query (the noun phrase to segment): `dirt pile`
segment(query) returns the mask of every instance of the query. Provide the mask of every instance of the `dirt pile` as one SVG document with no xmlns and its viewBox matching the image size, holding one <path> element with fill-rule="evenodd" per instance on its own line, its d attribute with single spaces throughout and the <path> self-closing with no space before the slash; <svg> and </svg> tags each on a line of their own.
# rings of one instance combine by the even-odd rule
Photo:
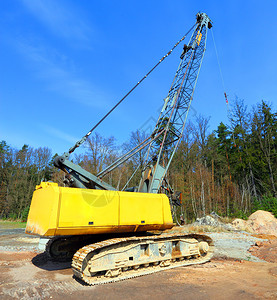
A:
<svg viewBox="0 0 277 300">
<path fill-rule="evenodd" d="M 201 218 L 197 218 L 195 222 L 192 224 L 195 226 L 208 226 L 220 228 L 224 230 L 232 231 L 234 229 L 231 224 L 226 224 L 221 221 L 221 217 L 214 212 L 213 212 L 209 215 L 207 215 Z"/>
<path fill-rule="evenodd" d="M 249 219 L 247 221 L 240 219 L 235 219 L 232 223 L 233 227 L 238 230 L 244 230 L 248 231 L 252 233 L 261 234 L 266 234 L 275 235 L 277 238 L 277 220 L 273 215 L 272 213 L 265 211 L 259 210 L 250 215 Z"/>
<path fill-rule="evenodd" d="M 253 255 L 259 258 L 268 262 L 275 263 L 277 263 L 277 238 L 273 239 L 269 239 L 268 241 L 262 241 L 264 242 L 258 241 L 256 242 L 254 246 L 249 249 L 249 252 Z"/>
</svg>

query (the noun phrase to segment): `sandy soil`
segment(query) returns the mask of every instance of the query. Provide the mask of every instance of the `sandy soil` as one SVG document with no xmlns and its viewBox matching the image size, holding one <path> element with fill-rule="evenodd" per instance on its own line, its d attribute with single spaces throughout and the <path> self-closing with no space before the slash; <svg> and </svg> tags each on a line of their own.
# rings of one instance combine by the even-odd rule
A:
<svg viewBox="0 0 277 300">
<path fill-rule="evenodd" d="M 83 285 L 73 278 L 69 263 L 60 263 L 48 261 L 44 254 L 40 254 L 29 252 L 14 253 L 10 252 L 2 252 L 0 260 L 0 299 L 79 299 L 83 298 L 92 299 L 174 299 L 256 299 L 277 299 L 277 263 L 261 263 L 244 261 L 224 260 L 215 259 L 205 265 L 180 268 L 112 284 L 93 287 Z"/>
<path fill-rule="evenodd" d="M 226 246 L 223 253 L 227 253 L 223 258 L 217 255 L 211 262 L 199 266 L 179 268 L 121 282 L 100 286 L 93 287 L 84 285 L 73 278 L 70 263 L 65 262 L 61 263 L 49 261 L 44 253 L 39 253 L 36 249 L 37 239 L 31 239 L 22 232 L 12 232 L 0 234 L 0 299 L 105 299 L 207 299 L 277 299 L 277 239 L 265 236 L 259 236 L 252 248 L 251 253 L 264 261 L 256 262 L 235 258 L 242 253 L 240 249 L 233 257 L 233 248 L 228 258 L 228 247 L 231 238 L 233 245 L 244 245 L 241 240 L 241 235 L 214 234 L 218 247 Z M 247 234 L 246 238 L 251 239 Z"/>
<path fill-rule="evenodd" d="M 269 262 L 277 263 L 277 239 L 272 239 L 262 242 L 256 242 L 256 244 L 252 247 L 249 250 L 249 251 L 252 255 L 256 256 L 261 259 L 266 261 Z"/>
</svg>

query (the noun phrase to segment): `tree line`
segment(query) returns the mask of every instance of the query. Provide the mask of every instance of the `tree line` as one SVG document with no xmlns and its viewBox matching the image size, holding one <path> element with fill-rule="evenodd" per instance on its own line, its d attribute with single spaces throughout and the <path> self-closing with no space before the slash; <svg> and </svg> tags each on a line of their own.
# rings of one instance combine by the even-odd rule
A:
<svg viewBox="0 0 277 300">
<path fill-rule="evenodd" d="M 245 217 L 257 209 L 263 209 L 271 211 L 277 216 L 277 195 L 276 191 L 277 183 L 277 113 L 272 111 L 272 107 L 263 101 L 249 111 L 243 101 L 236 99 L 229 116 L 230 124 L 226 125 L 221 122 L 215 131 L 208 135 L 208 119 L 200 116 L 196 120 L 195 124 L 190 124 L 176 155 L 171 170 L 171 177 L 177 188 L 181 188 L 185 195 L 185 210 L 188 219 L 199 217 L 213 211 L 225 216 Z"/>
<path fill-rule="evenodd" d="M 209 118 L 199 115 L 194 122 L 190 121 L 186 126 L 183 136 L 170 166 L 167 177 L 173 189 L 182 192 L 182 201 L 181 210 L 187 222 L 214 211 L 223 216 L 240 217 L 246 217 L 252 212 L 258 209 L 264 209 L 273 212 L 277 217 L 277 114 L 269 104 L 261 100 L 253 109 L 249 110 L 242 100 L 236 99 L 229 115 L 229 124 L 220 123 L 215 131 L 209 133 Z M 0 144 L 0 217 L 26 220 L 33 192 L 36 186 L 42 181 L 50 180 L 64 185 L 64 173 L 52 166 L 54 157 L 50 149 L 46 147 L 34 148 L 24 145 L 20 150 L 13 148 L 3 140 Z M 97 174 L 121 155 L 140 143 L 148 136 L 143 132 L 137 131 L 131 133 L 129 141 L 119 146 L 114 137 L 106 138 L 97 133 L 87 140 L 83 153 L 72 157 L 73 161 L 92 173 Z M 142 150 L 124 164 L 108 174 L 104 180 L 119 189 L 137 185 L 140 178 L 145 150 Z M 138 170 L 132 178 L 134 170 Z"/>
</svg>

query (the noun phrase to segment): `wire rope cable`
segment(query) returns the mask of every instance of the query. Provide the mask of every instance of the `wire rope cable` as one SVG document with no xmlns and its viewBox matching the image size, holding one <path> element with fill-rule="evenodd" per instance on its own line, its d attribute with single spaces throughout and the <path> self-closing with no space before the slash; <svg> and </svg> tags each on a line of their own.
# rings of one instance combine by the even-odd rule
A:
<svg viewBox="0 0 277 300">
<path fill-rule="evenodd" d="M 224 77 L 223 79 L 222 69 L 220 63 L 217 49 L 214 37 L 213 30 L 211 30 L 212 34 L 213 41 L 218 64 L 221 78 L 223 90 L 224 91 L 224 95 L 227 107 L 227 113 L 228 117 L 230 117 L 232 113 L 229 106 L 229 102 L 227 96 L 225 88 Z M 232 138 L 235 146 L 236 148 L 236 143 L 234 135 L 234 132 L 232 132 Z"/>
<path fill-rule="evenodd" d="M 220 75 L 222 83 L 222 86 L 225 93 L 225 85 L 223 76 L 222 71 L 222 69 L 220 63 L 218 53 L 215 41 L 212 27 L 211 29 L 212 37 L 214 45 L 216 55 L 217 61 L 219 67 Z"/>
<path fill-rule="evenodd" d="M 80 145 L 84 143 L 91 133 L 112 113 L 110 112 L 114 111 L 125 99 L 125 98 L 131 94 L 133 90 L 134 90 L 153 72 L 162 61 L 170 55 L 173 51 L 185 38 L 193 29 L 197 23 L 197 21 L 182 38 L 173 46 L 171 50 L 158 61 L 154 67 L 139 80 L 122 98 L 104 115 L 92 128 L 82 139 L 76 142 L 74 146 L 69 149 L 68 153 L 65 153 L 66 157 L 67 156 L 75 151 L 75 149 L 79 147 Z"/>
<path fill-rule="evenodd" d="M 212 33 L 212 37 L 215 50 L 217 61 L 219 69 L 222 85 L 225 99 L 225 100 L 227 107 L 227 111 L 229 115 L 230 112 L 229 107 L 229 103 L 226 92 L 224 79 L 223 76 L 221 65 L 220 63 L 217 49 L 214 36 L 213 32 L 213 28 L 211 31 Z"/>
</svg>

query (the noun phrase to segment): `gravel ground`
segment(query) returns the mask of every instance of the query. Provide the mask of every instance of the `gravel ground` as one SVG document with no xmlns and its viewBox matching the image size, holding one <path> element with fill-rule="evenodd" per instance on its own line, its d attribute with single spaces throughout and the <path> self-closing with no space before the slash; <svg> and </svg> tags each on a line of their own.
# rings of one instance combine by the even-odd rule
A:
<svg viewBox="0 0 277 300">
<path fill-rule="evenodd" d="M 0 228 L 0 237 L 4 235 L 22 234 L 24 234 L 25 230 L 24 228 L 19 228 L 13 229 L 5 228 L 7 229 L 3 228 Z"/>
<path fill-rule="evenodd" d="M 25 229 L 20 228 L 16 229 L 4 229 L 0 228 L 0 251 L 13 251 L 18 252 L 23 251 L 44 252 L 41 250 L 39 250 L 39 237 L 25 234 Z"/>
<path fill-rule="evenodd" d="M 250 247 L 254 245 L 258 241 L 264 241 L 264 240 L 253 236 L 246 232 L 219 232 L 215 233 L 204 233 L 211 237 L 214 241 L 215 245 L 215 257 L 224 258 L 231 258 L 241 260 L 245 260 L 257 262 L 261 262 L 263 261 L 254 256 L 248 251 Z M 24 229 L 0 229 L 0 251 L 26 251 L 43 252 L 42 246 L 39 247 L 39 238 L 35 236 L 25 234 Z"/>
<path fill-rule="evenodd" d="M 240 260 L 244 260 L 256 262 L 264 262 L 260 259 L 248 252 L 249 248 L 254 245 L 258 241 L 264 241 L 264 239 L 253 237 L 250 233 L 244 232 L 222 232 L 220 233 L 206 233 L 214 240 L 215 246 L 215 252 L 214 257 L 218 257 L 231 258 Z"/>
<path fill-rule="evenodd" d="M 215 256 L 209 263 L 170 270 L 111 284 L 96 286 L 86 286 L 72 277 L 70 262 L 56 262 L 49 260 L 43 251 L 39 249 L 39 237 L 24 234 L 24 229 L 4 229 L 0 227 L 0 299 L 16 299 L 27 300 L 48 299 L 59 300 L 92 299 L 96 300 L 111 299 L 119 300 L 124 299 L 145 300 L 150 299 L 169 300 L 198 299 L 202 300 L 219 299 L 229 300 L 238 299 L 242 300 L 257 299 L 277 299 L 277 260 L 270 262 L 265 262 L 251 255 L 247 250 L 258 241 L 264 241 L 245 232 L 237 232 L 205 233 L 213 239 L 215 244 Z M 179 232 L 186 232 L 186 228 L 174 228 Z M 274 244 L 267 253 L 273 252 Z"/>
</svg>

